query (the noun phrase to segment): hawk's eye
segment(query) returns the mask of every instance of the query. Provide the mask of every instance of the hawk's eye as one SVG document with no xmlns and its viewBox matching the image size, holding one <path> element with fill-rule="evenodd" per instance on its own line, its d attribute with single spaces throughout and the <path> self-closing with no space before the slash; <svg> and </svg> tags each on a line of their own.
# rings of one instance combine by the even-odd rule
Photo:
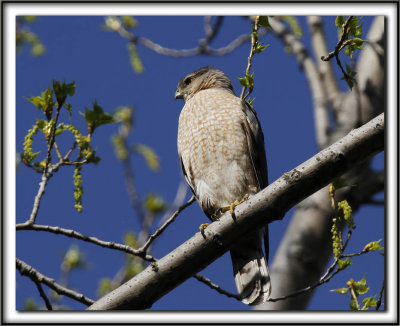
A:
<svg viewBox="0 0 400 326">
<path fill-rule="evenodd" d="M 184 80 L 184 85 L 187 86 L 191 83 L 192 79 L 193 78 L 189 77 Z"/>
</svg>

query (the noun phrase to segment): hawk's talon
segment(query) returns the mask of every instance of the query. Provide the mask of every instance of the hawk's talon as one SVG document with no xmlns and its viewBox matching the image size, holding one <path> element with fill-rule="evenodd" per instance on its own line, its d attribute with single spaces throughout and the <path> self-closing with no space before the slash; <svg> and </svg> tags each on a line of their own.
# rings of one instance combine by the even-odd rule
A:
<svg viewBox="0 0 400 326">
<path fill-rule="evenodd" d="M 231 214 L 234 214 L 234 211 L 235 207 L 239 205 L 248 199 L 249 195 L 250 194 L 245 194 L 243 198 L 239 201 L 240 200 L 235 200 L 234 202 L 227 206 L 224 206 L 218 209 L 217 212 L 224 213 L 228 211 L 230 211 Z"/>
<path fill-rule="evenodd" d="M 209 226 L 209 223 L 203 223 L 205 224 L 201 224 L 199 227 L 200 232 L 202 232 L 203 233 L 205 229 Z"/>
</svg>

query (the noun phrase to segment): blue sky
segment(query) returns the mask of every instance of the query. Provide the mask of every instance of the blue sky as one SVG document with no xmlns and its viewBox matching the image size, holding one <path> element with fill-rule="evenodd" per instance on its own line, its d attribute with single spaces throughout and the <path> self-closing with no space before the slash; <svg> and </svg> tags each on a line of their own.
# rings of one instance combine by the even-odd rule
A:
<svg viewBox="0 0 400 326">
<path fill-rule="evenodd" d="M 141 156 L 134 156 L 132 162 L 137 188 L 141 198 L 154 191 L 168 202 L 173 201 L 181 176 L 176 146 L 178 117 L 184 102 L 173 99 L 177 82 L 188 73 L 205 65 L 211 65 L 224 71 L 232 80 L 236 93 L 240 95 L 241 87 L 237 79 L 243 75 L 246 68 L 249 44 L 242 45 L 232 53 L 223 57 L 199 56 L 179 59 L 160 55 L 139 45 L 138 50 L 145 69 L 142 74 L 135 73 L 130 65 L 126 39 L 101 29 L 105 17 L 64 16 L 42 17 L 31 28 L 40 38 L 46 47 L 46 53 L 39 57 L 32 57 L 27 49 L 17 56 L 16 133 L 17 152 L 21 152 L 25 133 L 42 113 L 24 98 L 38 95 L 50 85 L 53 79 L 76 83 L 76 93 L 69 101 L 74 109 L 71 121 L 65 111 L 61 118 L 84 131 L 86 126 L 80 113 L 95 100 L 110 114 L 120 105 L 132 105 L 135 109 L 135 127 L 129 139 L 131 143 L 145 143 L 156 151 L 161 161 L 160 172 L 150 171 Z M 270 183 L 319 151 L 315 142 L 311 96 L 304 75 L 294 57 L 286 53 L 280 41 L 271 33 L 260 41 L 271 46 L 254 58 L 253 67 L 255 74 L 254 105 L 264 131 Z M 62 226 L 108 241 L 122 242 L 124 232 L 138 229 L 138 223 L 125 189 L 122 166 L 115 156 L 110 137 L 117 132 L 118 125 L 108 125 L 97 129 L 92 140 L 102 161 L 96 166 L 83 166 L 83 212 L 79 214 L 74 209 L 72 176 L 73 170 L 67 167 L 59 170 L 50 181 L 40 207 L 37 223 Z M 87 269 L 70 274 L 70 286 L 94 299 L 101 278 L 114 276 L 125 261 L 122 253 L 58 235 L 43 232 L 19 231 L 17 235 L 17 257 L 27 262 L 49 277 L 59 280 L 62 255 L 72 244 L 77 244 L 89 263 Z M 383 278 L 383 257 L 375 253 L 354 260 L 354 265 L 317 290 L 309 306 L 310 310 L 348 310 L 349 299 L 328 290 L 345 286 L 345 282 L 351 277 L 358 281 L 365 273 L 371 294 L 379 293 Z M 165 46 L 178 49 L 195 47 L 204 34 L 202 17 L 141 17 L 135 32 Z M 250 308 L 235 300 L 224 297 L 194 279 L 190 279 L 154 304 L 152 310 L 245 310 Z M 156 242 L 153 249 L 154 256 L 160 258 L 192 236 L 207 219 L 196 203 L 184 211 Z M 383 207 L 365 206 L 355 216 L 356 228 L 348 252 L 360 251 L 368 241 L 384 239 Z M 16 183 L 17 223 L 23 222 L 29 217 L 40 180 L 39 175 L 22 165 L 18 168 Z M 200 273 L 231 292 L 236 292 L 228 253 Z M 211 44 L 215 47 L 224 46 L 239 35 L 250 31 L 249 21 L 240 17 L 227 17 L 219 34 Z M 34 283 L 17 272 L 17 309 L 22 309 L 27 298 L 32 297 L 42 304 Z M 282 221 L 273 222 L 270 226 L 270 262 L 273 257 L 292 215 L 291 210 Z M 337 41 L 334 17 L 325 17 L 329 46 L 333 49 Z M 303 42 L 310 49 L 310 43 L 305 17 L 298 17 L 304 32 Z M 73 309 L 85 309 L 83 305 L 66 298 L 62 302 Z M 43 151 L 43 144 L 37 135 L 33 149 Z M 383 168 L 383 154 L 374 161 L 377 169 Z M 364 17 L 364 31 L 368 31 L 372 18 Z M 65 138 L 64 149 L 71 141 Z M 341 87 L 345 91 L 348 87 L 342 82 Z"/>
</svg>

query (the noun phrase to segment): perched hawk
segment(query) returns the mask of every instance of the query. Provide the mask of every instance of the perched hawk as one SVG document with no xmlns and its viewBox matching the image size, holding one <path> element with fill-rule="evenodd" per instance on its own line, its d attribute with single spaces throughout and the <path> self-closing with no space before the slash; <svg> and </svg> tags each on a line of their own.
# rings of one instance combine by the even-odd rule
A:
<svg viewBox="0 0 400 326">
<path fill-rule="evenodd" d="M 220 70 L 209 67 L 204 67 L 189 74 L 178 83 L 175 98 L 183 99 L 185 104 L 180 114 L 178 132 L 178 151 L 184 175 L 202 209 L 211 220 L 215 220 L 223 207 L 227 207 L 241 200 L 247 196 L 251 196 L 267 186 L 267 166 L 264 145 L 264 139 L 260 124 L 254 110 L 243 100 L 235 96 L 230 79 Z M 236 242 L 230 250 L 236 286 L 243 302 L 250 305 L 262 304 L 269 297 L 271 290 L 269 275 L 261 244 L 262 230 L 244 236 Z M 268 258 L 268 230 L 266 225 L 264 232 L 264 239 L 266 254 Z"/>
</svg>

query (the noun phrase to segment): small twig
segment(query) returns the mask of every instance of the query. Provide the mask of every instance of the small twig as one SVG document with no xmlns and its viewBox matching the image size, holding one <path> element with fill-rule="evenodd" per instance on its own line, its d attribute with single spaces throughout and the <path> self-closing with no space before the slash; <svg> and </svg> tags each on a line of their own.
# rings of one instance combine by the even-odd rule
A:
<svg viewBox="0 0 400 326">
<path fill-rule="evenodd" d="M 44 275 L 39 272 L 34 268 L 23 261 L 17 258 L 16 259 L 16 268 L 20 271 L 21 275 L 27 276 L 32 279 L 36 283 L 37 282 L 45 284 L 59 294 L 67 296 L 84 304 L 88 306 L 94 303 L 94 300 L 87 297 L 82 294 L 67 288 L 57 283 L 52 279 Z"/>
<path fill-rule="evenodd" d="M 322 58 L 320 59 L 324 61 L 328 61 L 334 56 L 336 56 L 336 58 L 338 54 L 347 44 L 348 43 L 344 44 L 347 39 L 349 30 L 347 30 L 349 25 L 351 21 L 354 16 L 349 16 L 349 17 L 346 21 L 344 26 L 343 33 L 339 41 L 335 47 L 334 51 L 330 52 L 328 55 L 320 57 Z"/>
<path fill-rule="evenodd" d="M 45 190 L 49 177 L 46 171 L 47 170 L 44 170 L 42 176 L 42 180 L 39 185 L 39 189 L 37 194 L 35 197 L 32 212 L 31 212 L 29 220 L 24 223 L 26 223 L 31 225 L 34 224 L 39 210 L 41 199 L 43 196 L 45 192 Z"/>
<path fill-rule="evenodd" d="M 359 309 L 360 311 L 360 307 L 357 296 L 355 292 L 353 284 L 348 282 L 348 287 L 350 291 L 351 297 L 352 297 L 358 311 Z"/>
<path fill-rule="evenodd" d="M 241 45 L 251 40 L 251 36 L 247 34 L 243 34 L 239 36 L 227 45 L 219 48 L 213 48 L 208 45 L 218 32 L 222 23 L 222 18 L 219 16 L 212 33 L 207 29 L 208 32 L 205 41 L 199 41 L 199 46 L 187 49 L 174 49 L 165 47 L 145 37 L 137 36 L 131 32 L 126 30 L 122 25 L 116 30 L 120 36 L 124 37 L 134 44 L 140 44 L 153 51 L 159 54 L 178 58 L 194 56 L 203 54 L 204 55 L 223 56 L 232 52 Z M 267 29 L 261 29 L 259 36 L 266 34 Z"/>
<path fill-rule="evenodd" d="M 224 17 L 222 16 L 218 16 L 215 24 L 213 28 L 211 25 L 212 16 L 205 16 L 204 19 L 204 26 L 206 35 L 206 39 L 205 40 L 207 43 L 207 45 L 215 38 L 219 31 L 223 21 Z M 199 43 L 200 44 L 201 43 L 201 39 Z"/>
<path fill-rule="evenodd" d="M 69 157 L 73 151 L 76 147 L 77 145 L 77 141 L 74 141 L 73 145 L 72 146 L 68 152 L 66 154 L 63 159 L 63 161 L 67 161 L 69 158 Z"/>
<path fill-rule="evenodd" d="M 36 279 L 32 279 L 36 286 L 38 290 L 40 295 L 43 299 L 45 303 L 47 310 L 53 310 L 52 306 L 42 287 L 40 282 L 35 278 Z"/>
<path fill-rule="evenodd" d="M 56 150 L 57 155 L 59 159 L 59 161 L 63 161 L 63 157 L 62 156 L 59 148 L 55 140 L 54 142 L 54 146 Z"/>
<path fill-rule="evenodd" d="M 142 258 L 147 261 L 152 262 L 156 261 L 155 258 L 150 255 L 146 254 L 140 250 L 137 250 L 129 246 L 113 242 L 109 242 L 101 240 L 95 237 L 87 236 L 83 234 L 71 229 L 67 229 L 56 226 L 42 225 L 35 224 L 31 225 L 27 223 L 21 224 L 16 224 L 16 231 L 23 230 L 27 230 L 42 231 L 49 232 L 57 234 L 62 234 L 69 237 L 78 239 L 83 241 L 88 242 L 107 248 L 119 250 Z"/>
<path fill-rule="evenodd" d="M 382 286 L 379 294 L 379 297 L 376 303 L 376 310 L 380 310 L 379 309 L 381 305 L 383 293 L 385 285 L 385 281 L 383 280 Z"/>
<path fill-rule="evenodd" d="M 141 252 L 145 253 L 148 248 L 153 241 L 166 229 L 169 224 L 171 224 L 180 213 L 181 211 L 193 203 L 195 199 L 195 198 L 194 194 L 185 204 L 178 208 L 176 212 L 159 228 L 149 237 L 147 241 L 139 250 L 139 252 Z"/>
<path fill-rule="evenodd" d="M 248 57 L 248 61 L 245 76 L 249 75 L 252 63 L 251 63 L 257 41 L 257 37 L 259 20 L 260 16 L 255 16 L 254 21 L 254 30 L 252 34 L 251 35 L 251 44 L 250 53 Z M 244 95 L 246 90 L 247 86 L 243 86 L 240 98 L 244 100 L 251 94 L 252 90 L 252 89 L 249 88 L 247 93 L 246 96 Z"/>
<path fill-rule="evenodd" d="M 174 199 L 172 204 L 171 204 L 169 208 L 159 220 L 157 228 L 158 227 L 160 227 L 180 206 L 184 204 L 188 188 L 188 186 L 186 181 L 182 176 Z"/>
<path fill-rule="evenodd" d="M 215 290 L 219 293 L 227 296 L 228 297 L 233 298 L 237 300 L 241 301 L 241 299 L 239 295 L 231 293 L 222 289 L 221 287 L 215 284 L 209 279 L 199 274 L 194 275 L 194 277 L 199 281 L 207 285 L 211 288 Z"/>
</svg>

